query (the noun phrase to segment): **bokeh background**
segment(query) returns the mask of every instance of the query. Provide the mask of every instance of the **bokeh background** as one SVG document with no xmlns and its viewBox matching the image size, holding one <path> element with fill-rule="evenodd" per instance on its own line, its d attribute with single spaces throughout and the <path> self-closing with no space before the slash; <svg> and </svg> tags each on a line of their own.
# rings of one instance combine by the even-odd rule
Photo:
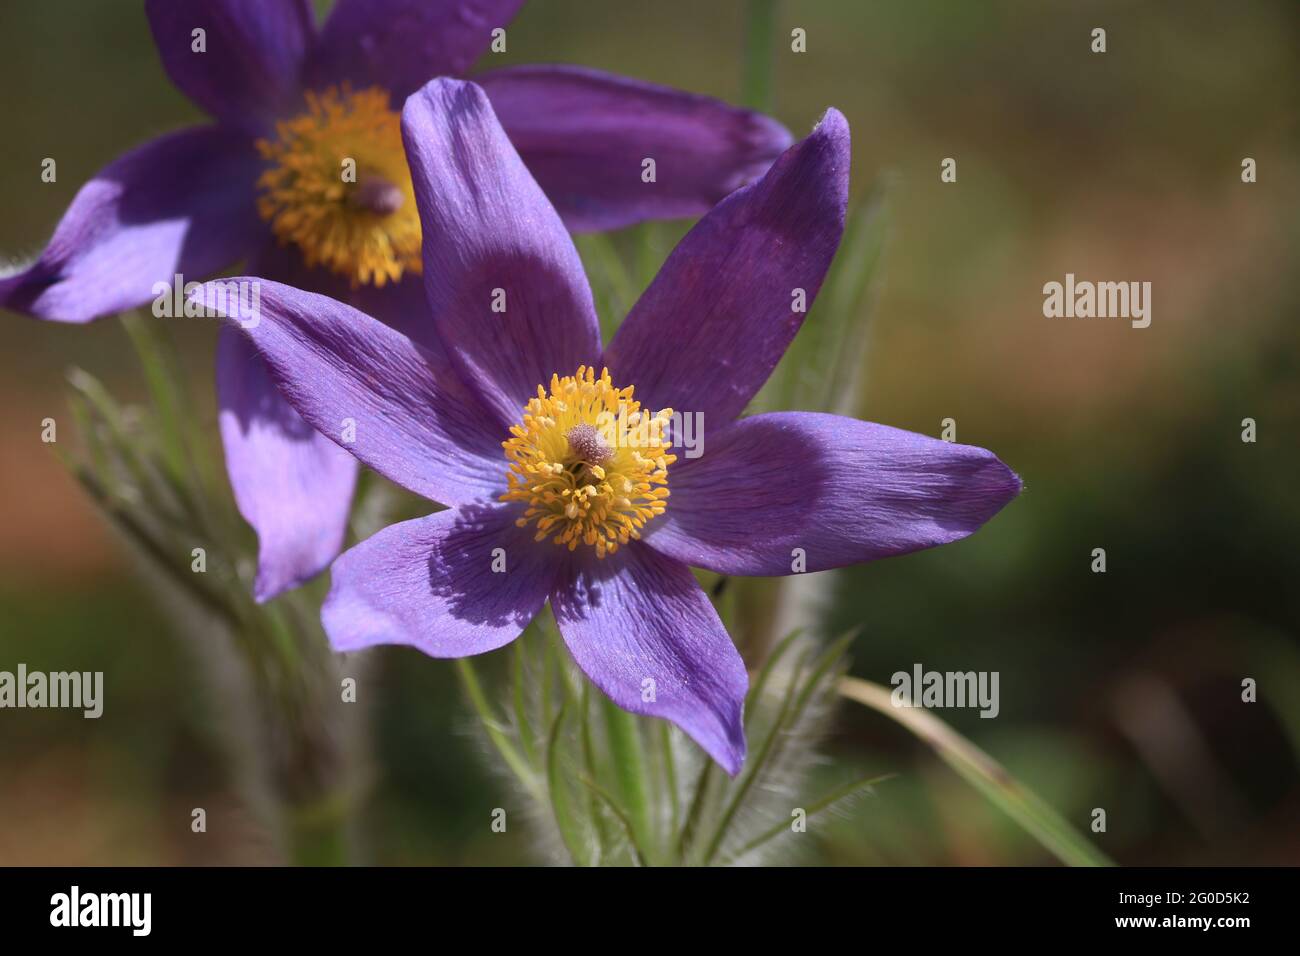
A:
<svg viewBox="0 0 1300 956">
<path fill-rule="evenodd" d="M 1299 5 L 1286 0 L 1079 3 L 1062 0 L 787 0 L 779 6 L 772 109 L 798 135 L 834 104 L 853 126 L 855 198 L 884 183 L 889 223 L 884 267 L 870 305 L 858 413 L 873 420 L 937 436 L 942 418 L 956 419 L 958 440 L 991 448 L 1023 476 L 1027 491 L 979 534 L 951 547 L 837 573 L 826 632 L 858 626 L 853 673 L 884 683 L 895 670 L 999 670 L 1002 714 L 992 721 L 965 710 L 943 715 L 1082 828 L 1104 807 L 1109 827 L 1092 838 L 1121 864 L 1300 862 L 1300 560 L 1300 375 Z M 221 730 L 233 717 L 203 679 L 204 654 L 155 600 L 135 560 L 38 436 L 45 416 L 67 423 L 65 369 L 84 365 L 126 397 L 142 392 L 125 334 L 114 319 L 71 328 L 0 313 L 0 668 L 105 670 L 110 698 L 98 722 L 68 711 L 0 711 L 0 863 L 259 863 L 278 859 L 268 833 L 243 800 Z M 0 256 L 35 255 L 81 182 L 129 146 L 200 117 L 162 73 L 138 0 L 0 0 Z M 527 833 L 492 834 L 487 821 L 504 788 L 480 758 L 448 663 L 381 649 L 366 684 L 373 766 L 361 826 L 366 859 L 391 863 L 533 862 Z M 846 703 L 825 749 L 834 761 L 898 774 L 848 811 L 815 826 L 815 860 L 840 864 L 1039 864 L 1052 858 L 895 724 Z M 745 5 L 737 0 L 664 0 L 651 4 L 537 0 L 510 26 L 508 62 L 569 61 L 736 100 L 741 97 Z M 1070 271 L 1082 279 L 1151 281 L 1154 322 L 1045 320 L 1041 287 Z M 192 427 L 211 431 L 212 328 L 177 324 L 192 387 L 208 414 Z M 209 833 L 191 834 L 189 811 L 208 808 Z M 1088 32 L 1105 26 L 1109 52 L 1091 54 Z M 808 53 L 789 52 L 789 30 L 807 29 Z M 58 183 L 39 182 L 40 161 L 57 157 Z M 958 183 L 940 183 L 942 158 L 958 160 Z M 1258 161 L 1258 183 L 1241 183 L 1242 157 Z M 1258 421 L 1258 442 L 1241 442 L 1242 418 Z M 1090 572 L 1094 547 L 1107 549 L 1107 573 Z M 1241 702 L 1244 677 L 1258 681 L 1258 703 Z"/>
</svg>

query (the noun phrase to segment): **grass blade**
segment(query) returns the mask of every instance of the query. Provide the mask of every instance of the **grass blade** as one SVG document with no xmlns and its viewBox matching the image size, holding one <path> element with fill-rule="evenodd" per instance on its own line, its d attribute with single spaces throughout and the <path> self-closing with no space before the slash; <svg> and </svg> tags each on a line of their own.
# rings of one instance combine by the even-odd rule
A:
<svg viewBox="0 0 1300 956">
<path fill-rule="evenodd" d="M 840 694 L 873 709 L 897 722 L 931 746 L 946 763 L 1062 862 L 1072 866 L 1110 866 L 1114 863 L 1039 797 L 1010 775 L 1001 765 L 930 712 L 921 708 L 901 708 L 893 706 L 889 688 L 853 677 L 842 677 L 839 684 Z"/>
</svg>

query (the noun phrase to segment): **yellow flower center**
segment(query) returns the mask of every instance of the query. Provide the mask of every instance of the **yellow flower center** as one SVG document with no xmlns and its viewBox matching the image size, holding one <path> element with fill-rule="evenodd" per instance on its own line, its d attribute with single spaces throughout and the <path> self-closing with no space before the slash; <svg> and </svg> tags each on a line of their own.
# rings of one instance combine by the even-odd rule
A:
<svg viewBox="0 0 1300 956">
<path fill-rule="evenodd" d="M 517 526 L 536 525 L 538 542 L 549 538 L 573 551 L 580 543 L 594 547 L 600 559 L 640 535 L 640 528 L 667 508 L 667 467 L 674 462 L 665 430 L 673 413 L 671 408 L 652 414 L 633 399 L 634 388 L 615 389 L 606 369 L 597 377 L 593 369 L 583 366 L 572 376 L 552 376 L 549 392 L 541 385 L 524 410 L 522 424 L 511 427 L 512 438 L 502 443 L 509 463 L 508 490 L 500 500 L 526 502 L 528 507 Z"/>
<path fill-rule="evenodd" d="M 362 284 L 381 286 L 400 279 L 405 271 L 421 272 L 421 228 L 401 137 L 399 114 L 390 109 L 388 93 L 377 86 L 354 92 L 348 87 L 306 93 L 307 112 L 278 124 L 275 140 L 258 140 L 257 149 L 272 164 L 259 179 L 258 211 L 282 244 L 297 244 L 308 266 L 320 265 L 348 279 L 354 288 Z"/>
</svg>

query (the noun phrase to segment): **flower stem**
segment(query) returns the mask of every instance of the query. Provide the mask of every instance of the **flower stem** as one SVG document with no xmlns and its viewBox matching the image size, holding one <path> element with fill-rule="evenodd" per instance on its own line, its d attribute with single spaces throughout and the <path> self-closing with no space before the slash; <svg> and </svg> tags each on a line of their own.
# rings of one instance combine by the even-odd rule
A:
<svg viewBox="0 0 1300 956">
<path fill-rule="evenodd" d="M 509 740 L 492 710 L 472 662 L 469 658 L 460 658 L 455 662 L 462 685 L 486 732 L 506 764 L 531 796 L 542 806 L 548 806 L 548 798 L 541 784 L 527 762 Z"/>
<path fill-rule="evenodd" d="M 620 796 L 627 811 L 632 835 L 644 854 L 649 857 L 649 849 L 654 845 L 649 798 L 646 758 L 636 719 L 608 699 L 603 699 L 603 704 L 611 757 L 616 776 Z"/>
</svg>

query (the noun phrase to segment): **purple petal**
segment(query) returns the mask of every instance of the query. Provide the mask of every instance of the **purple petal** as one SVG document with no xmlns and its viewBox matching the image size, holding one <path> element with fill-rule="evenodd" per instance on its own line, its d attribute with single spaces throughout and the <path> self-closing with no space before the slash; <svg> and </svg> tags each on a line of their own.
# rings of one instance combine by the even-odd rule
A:
<svg viewBox="0 0 1300 956">
<path fill-rule="evenodd" d="M 332 589 L 322 609 L 322 621 L 334 649 L 344 652 L 378 644 L 413 645 L 434 658 L 462 657 L 490 651 L 514 640 L 544 604 L 555 577 L 555 548 L 534 542 L 530 530 L 515 528 L 518 507 L 497 505 L 474 505 L 392 525 L 343 554 L 332 567 Z"/>
<path fill-rule="evenodd" d="M 703 414 L 706 425 L 718 427 L 737 417 L 766 380 L 803 322 L 804 312 L 795 310 L 800 292 L 810 307 L 835 253 L 843 231 L 849 175 L 849 131 L 843 116 L 832 108 L 811 135 L 788 150 L 759 181 L 732 194 L 705 216 L 676 247 L 609 345 L 604 361 L 619 386 L 635 385 L 637 399 L 646 406 Z"/>
<path fill-rule="evenodd" d="M 452 375 L 457 374 L 450 367 L 450 361 L 442 344 L 428 306 L 422 276 L 408 274 L 398 281 L 386 283 L 383 287 L 363 285 L 356 289 L 350 289 L 346 297 L 341 299 L 360 311 L 379 320 L 429 350 L 437 353 L 440 363 L 445 364 Z"/>
<path fill-rule="evenodd" d="M 317 293 L 347 304 L 395 329 L 425 347 L 445 355 L 429 312 L 422 276 L 408 274 L 398 281 L 386 283 L 382 288 L 368 283 L 353 288 L 347 279 L 327 269 L 307 266 L 298 248 L 271 242 L 249 262 L 249 271 L 261 277 L 303 290 Z"/>
<path fill-rule="evenodd" d="M 217 310 L 222 288 L 234 283 L 253 283 L 259 300 L 257 317 L 244 320 L 244 330 L 270 366 L 271 375 L 287 400 L 312 425 L 370 467 L 413 492 L 444 503 L 457 504 L 500 493 L 505 483 L 506 462 L 501 446 L 503 436 L 464 388 L 441 355 L 421 346 L 378 321 L 330 298 L 260 279 L 240 278 L 206 283 L 198 293 L 209 307 Z"/>
<path fill-rule="evenodd" d="M 166 70 L 172 81 L 198 105 L 226 124 L 252 133 L 267 128 L 275 119 L 296 108 L 300 98 L 301 75 L 305 55 L 314 33 L 314 19 L 310 0 L 147 0 L 146 8 L 155 42 Z M 196 50 L 198 29 L 202 29 L 204 50 Z"/>
<path fill-rule="evenodd" d="M 976 531 L 1021 491 L 1021 480 L 991 452 L 977 447 L 955 444 L 889 427 L 828 414 L 787 412 L 744 418 L 716 434 L 706 433 L 701 458 L 681 458 L 669 471 L 670 498 L 666 512 L 648 525 L 645 544 L 682 562 L 726 574 L 770 576 L 840 567 L 954 542 Z"/>
<path fill-rule="evenodd" d="M 517 150 L 570 229 L 580 231 L 613 229 L 645 220 L 700 216 L 731 192 L 759 177 L 791 142 L 790 133 L 776 121 L 753 111 L 734 108 L 714 99 L 603 72 L 568 66 L 525 66 L 498 70 L 474 77 L 490 97 L 495 112 Z M 657 174 L 654 183 L 643 182 L 643 160 L 654 158 Z"/>
<path fill-rule="evenodd" d="M 581 364 L 593 365 L 601 348 L 592 295 L 570 236 L 502 131 L 482 90 L 472 84 L 453 80 L 434 80 L 408 99 L 402 116 L 403 135 L 421 215 L 426 292 L 438 332 L 462 378 L 483 397 L 503 425 L 519 422 L 524 406 L 554 374 L 573 374 Z"/>
<path fill-rule="evenodd" d="M 222 328 L 217 351 L 217 389 L 220 430 L 232 489 L 241 514 L 258 533 L 259 557 L 254 597 L 263 602 L 308 580 L 327 566 L 342 548 L 357 472 L 357 461 L 306 423 L 281 397 L 256 351 L 234 328 Z"/>
<path fill-rule="evenodd" d="M 573 658 L 594 684 L 624 710 L 671 720 L 691 737 L 732 776 L 736 775 L 746 754 L 742 715 L 748 680 L 744 665 L 715 610 L 686 566 L 635 542 L 604 559 L 578 556 L 551 597 L 556 620 Z"/>
<path fill-rule="evenodd" d="M 358 86 L 378 84 L 388 89 L 398 103 L 433 77 L 463 74 L 490 44 L 492 30 L 508 26 L 524 0 L 339 0 L 323 27 L 312 65 L 312 78 L 319 85 L 347 80 Z"/>
<path fill-rule="evenodd" d="M 259 164 L 250 143 L 216 126 L 184 130 L 156 139 L 118 158 L 78 191 L 41 256 L 28 268 L 0 279 L 0 306 L 54 321 L 81 322 L 144 305 L 159 295 L 158 282 L 170 289 L 177 273 L 197 280 L 226 268 L 246 255 L 264 235 L 254 204 L 254 182 Z"/>
</svg>

